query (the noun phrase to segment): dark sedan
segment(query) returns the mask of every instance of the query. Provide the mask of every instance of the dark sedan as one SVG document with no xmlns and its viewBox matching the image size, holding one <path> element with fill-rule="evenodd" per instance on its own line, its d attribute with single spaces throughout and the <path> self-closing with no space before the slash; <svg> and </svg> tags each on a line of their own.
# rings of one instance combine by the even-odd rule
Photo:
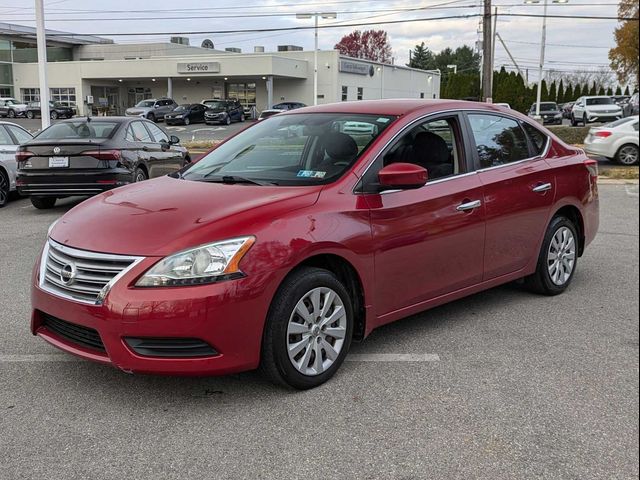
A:
<svg viewBox="0 0 640 480">
<path fill-rule="evenodd" d="M 540 109 L 539 113 L 544 125 L 551 124 L 561 125 L 563 116 L 558 106 L 555 102 L 540 102 Z M 534 103 L 531 107 L 528 116 L 534 118 L 536 114 L 536 104 Z"/>
<path fill-rule="evenodd" d="M 175 172 L 191 161 L 187 150 L 180 145 L 177 137 L 168 135 L 154 123 L 145 119 L 126 117 L 97 117 L 93 118 L 78 118 L 57 123 L 40 132 L 34 139 L 23 144 L 17 149 L 16 158 L 18 162 L 17 185 L 20 194 L 30 196 L 33 205 L 38 209 L 52 208 L 58 198 L 75 195 L 93 195 L 120 186 Z"/>
<path fill-rule="evenodd" d="M 207 109 L 206 105 L 199 104 L 184 104 L 177 107 L 170 113 L 166 114 L 164 118 L 167 125 L 183 124 L 188 125 L 192 123 L 200 123 L 205 121 L 205 113 Z"/>
<path fill-rule="evenodd" d="M 205 113 L 205 123 L 210 124 L 216 123 L 229 125 L 235 121 L 244 122 L 245 118 L 244 114 L 244 110 L 242 106 L 238 101 L 232 100 L 216 100 L 214 101 L 207 101 L 206 105 L 208 109 Z"/>
<path fill-rule="evenodd" d="M 64 105 L 58 102 L 49 102 L 49 115 L 51 119 L 66 118 L 72 118 L 76 112 L 74 108 Z M 26 114 L 27 118 L 33 119 L 31 118 L 41 117 L 41 106 L 40 102 L 31 102 L 27 107 Z"/>
</svg>

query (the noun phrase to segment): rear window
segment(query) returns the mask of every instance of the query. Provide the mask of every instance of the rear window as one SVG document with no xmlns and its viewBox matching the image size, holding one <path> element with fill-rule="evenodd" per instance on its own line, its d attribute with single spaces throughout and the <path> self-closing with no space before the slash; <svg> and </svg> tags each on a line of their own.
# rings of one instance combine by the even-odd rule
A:
<svg viewBox="0 0 640 480">
<path fill-rule="evenodd" d="M 88 121 L 81 121 L 79 122 L 66 122 L 58 123 L 49 127 L 36 136 L 35 138 L 39 139 L 99 139 L 110 138 L 117 129 L 120 124 L 116 122 L 98 121 L 86 122 Z"/>
<path fill-rule="evenodd" d="M 634 117 L 626 117 L 604 125 L 604 127 L 611 128 L 617 127 L 619 126 L 633 121 L 636 120 Z"/>
</svg>

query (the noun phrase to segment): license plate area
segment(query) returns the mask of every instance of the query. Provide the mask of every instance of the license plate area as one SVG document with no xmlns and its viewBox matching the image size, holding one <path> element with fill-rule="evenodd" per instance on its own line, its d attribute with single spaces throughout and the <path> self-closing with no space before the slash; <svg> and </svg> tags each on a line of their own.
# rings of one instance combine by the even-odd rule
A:
<svg viewBox="0 0 640 480">
<path fill-rule="evenodd" d="M 52 168 L 60 168 L 69 167 L 69 157 L 67 156 L 56 156 L 52 157 L 49 157 L 49 167 Z"/>
</svg>

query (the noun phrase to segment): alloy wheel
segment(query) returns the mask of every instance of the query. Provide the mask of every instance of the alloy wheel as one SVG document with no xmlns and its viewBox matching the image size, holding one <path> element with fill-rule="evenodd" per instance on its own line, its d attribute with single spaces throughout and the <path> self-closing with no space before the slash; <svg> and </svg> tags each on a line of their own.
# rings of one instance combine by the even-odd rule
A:
<svg viewBox="0 0 640 480">
<path fill-rule="evenodd" d="M 628 146 L 623 146 L 620 150 L 618 154 L 618 159 L 621 164 L 628 165 L 635 165 L 638 161 L 638 148 L 632 145 L 626 145 Z"/>
<path fill-rule="evenodd" d="M 0 172 L 0 207 L 3 207 L 7 203 L 9 195 L 10 188 L 9 186 L 9 182 L 6 176 L 3 172 Z"/>
<path fill-rule="evenodd" d="M 15 118 L 16 116 L 16 115 L 15 111 L 11 110 L 9 110 L 8 115 L 9 118 Z"/>
<path fill-rule="evenodd" d="M 576 253 L 576 244 L 573 232 L 568 228 L 563 226 L 557 230 L 553 237 L 548 250 L 547 261 L 548 272 L 551 279 L 554 284 L 560 286 L 564 285 L 571 277 L 575 265 Z"/>
<path fill-rule="evenodd" d="M 347 328 L 347 314 L 343 301 L 335 291 L 327 287 L 318 287 L 307 292 L 297 303 L 289 319 L 287 327 L 287 348 L 290 361 L 296 370 L 306 376 L 316 376 L 326 371 L 337 359 L 344 345 Z"/>
</svg>

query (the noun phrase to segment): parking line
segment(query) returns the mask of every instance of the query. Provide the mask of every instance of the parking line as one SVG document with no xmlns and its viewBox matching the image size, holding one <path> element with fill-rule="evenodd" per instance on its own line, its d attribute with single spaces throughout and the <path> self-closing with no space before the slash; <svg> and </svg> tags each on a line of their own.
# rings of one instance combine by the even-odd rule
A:
<svg viewBox="0 0 640 480">
<path fill-rule="evenodd" d="M 628 196 L 637 197 L 639 196 L 638 187 L 638 185 L 625 185 L 625 189 Z"/>
<path fill-rule="evenodd" d="M 0 363 L 19 363 L 42 362 L 75 362 L 83 360 L 72 355 L 64 354 L 7 354 L 3 355 L 0 355 Z"/>
<path fill-rule="evenodd" d="M 351 354 L 346 357 L 344 361 L 357 362 L 436 362 L 440 361 L 439 355 L 435 354 Z"/>
</svg>

